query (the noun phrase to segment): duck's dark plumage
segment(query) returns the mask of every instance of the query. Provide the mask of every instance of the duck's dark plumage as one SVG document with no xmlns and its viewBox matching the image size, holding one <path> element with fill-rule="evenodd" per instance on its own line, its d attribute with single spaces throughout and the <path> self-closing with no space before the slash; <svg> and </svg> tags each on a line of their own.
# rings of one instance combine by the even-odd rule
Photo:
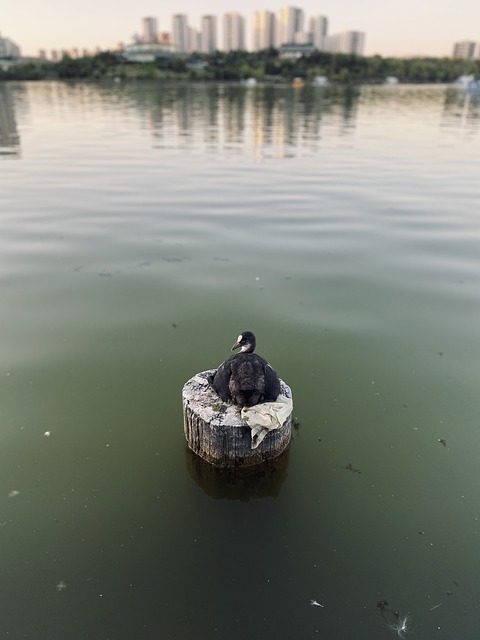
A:
<svg viewBox="0 0 480 640">
<path fill-rule="evenodd" d="M 276 373 L 266 360 L 254 353 L 256 342 L 255 336 L 250 332 L 243 332 L 231 349 L 242 348 L 241 352 L 226 359 L 209 379 L 211 385 L 222 400 L 226 402 L 230 401 L 240 406 L 250 407 L 264 402 L 276 400 L 280 392 L 280 382 Z"/>
</svg>

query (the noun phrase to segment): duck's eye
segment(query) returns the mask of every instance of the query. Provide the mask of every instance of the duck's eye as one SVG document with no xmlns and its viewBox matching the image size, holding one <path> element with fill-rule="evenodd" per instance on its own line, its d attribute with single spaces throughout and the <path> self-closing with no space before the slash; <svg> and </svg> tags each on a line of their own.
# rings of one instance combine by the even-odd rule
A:
<svg viewBox="0 0 480 640">
<path fill-rule="evenodd" d="M 237 343 L 240 343 L 241 342 L 243 338 L 242 334 L 240 334 L 237 339 Z"/>
</svg>

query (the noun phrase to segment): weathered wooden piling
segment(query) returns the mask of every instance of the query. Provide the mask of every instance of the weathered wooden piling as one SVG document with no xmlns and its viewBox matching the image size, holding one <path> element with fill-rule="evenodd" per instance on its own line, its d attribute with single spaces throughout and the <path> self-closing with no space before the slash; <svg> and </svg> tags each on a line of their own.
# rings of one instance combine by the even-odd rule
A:
<svg viewBox="0 0 480 640">
<path fill-rule="evenodd" d="M 182 391 L 185 436 L 188 446 L 192 451 L 208 462 L 218 467 L 227 468 L 243 468 L 253 466 L 276 458 L 287 448 L 291 438 L 292 418 L 292 407 L 281 427 L 270 430 L 261 442 L 252 446 L 252 430 L 242 418 L 240 407 L 222 401 L 208 383 L 207 377 L 215 371 L 210 370 L 199 373 L 186 382 Z M 281 396 L 292 399 L 291 388 L 281 379 Z"/>
</svg>

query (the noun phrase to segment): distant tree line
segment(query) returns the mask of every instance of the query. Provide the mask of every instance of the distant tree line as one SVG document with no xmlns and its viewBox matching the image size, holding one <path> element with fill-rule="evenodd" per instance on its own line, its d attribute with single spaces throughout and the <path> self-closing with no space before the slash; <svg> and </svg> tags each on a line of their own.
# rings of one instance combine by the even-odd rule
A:
<svg viewBox="0 0 480 640">
<path fill-rule="evenodd" d="M 344 84 L 367 83 L 381 83 L 389 76 L 397 77 L 400 82 L 418 83 L 450 82 L 461 75 L 472 74 L 480 77 L 480 61 L 467 61 L 449 58 L 386 58 L 378 55 L 366 56 L 327 53 L 319 51 L 297 58 L 281 58 L 277 49 L 269 49 L 259 52 L 233 51 L 159 58 L 155 63 L 148 64 L 128 63 L 119 53 L 105 52 L 75 59 L 65 54 L 59 62 L 38 61 L 12 66 L 5 70 L 0 70 L 0 80 L 90 79 L 99 80 L 116 78 L 137 80 L 156 79 L 209 81 L 236 81 L 251 78 L 267 82 L 288 82 L 297 77 L 310 80 L 317 76 L 326 76 L 330 81 Z"/>
</svg>

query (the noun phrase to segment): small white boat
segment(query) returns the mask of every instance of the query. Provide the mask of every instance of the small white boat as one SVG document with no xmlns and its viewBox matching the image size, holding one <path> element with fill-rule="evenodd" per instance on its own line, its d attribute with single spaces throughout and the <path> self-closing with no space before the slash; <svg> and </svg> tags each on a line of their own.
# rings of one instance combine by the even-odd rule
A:
<svg viewBox="0 0 480 640">
<path fill-rule="evenodd" d="M 393 76 L 387 76 L 385 79 L 384 84 L 391 86 L 393 86 L 399 84 L 399 81 L 397 77 Z"/>
<path fill-rule="evenodd" d="M 252 87 L 256 86 L 257 82 L 258 81 L 254 78 L 250 77 L 243 81 L 244 86 L 251 87 Z"/>
</svg>

